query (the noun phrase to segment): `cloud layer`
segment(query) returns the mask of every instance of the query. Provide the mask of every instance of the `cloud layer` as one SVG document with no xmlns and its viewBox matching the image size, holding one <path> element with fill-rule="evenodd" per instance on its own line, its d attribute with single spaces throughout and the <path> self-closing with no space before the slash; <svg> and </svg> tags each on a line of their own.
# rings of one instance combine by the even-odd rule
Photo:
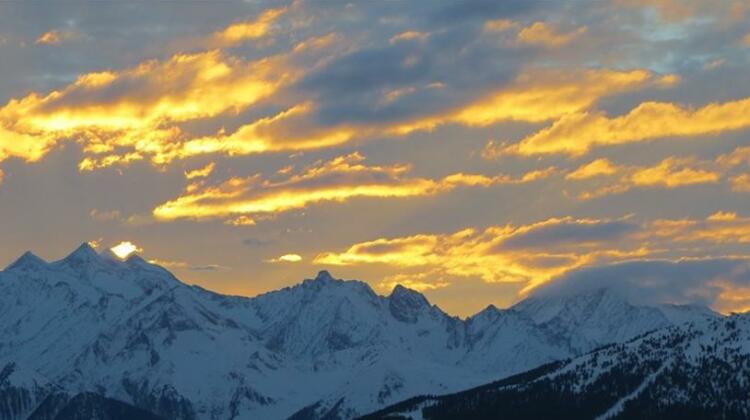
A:
<svg viewBox="0 0 750 420">
<path fill-rule="evenodd" d="M 362 278 L 385 292 L 398 283 L 419 289 L 450 310 L 464 315 L 490 303 L 506 305 L 550 282 L 568 278 L 627 277 L 623 283 L 645 292 L 650 285 L 630 278 L 659 272 L 654 296 L 707 303 L 723 310 L 743 307 L 746 284 L 729 273 L 749 251 L 747 201 L 750 190 L 749 7 L 743 2 L 608 0 L 567 3 L 478 1 L 453 3 L 418 0 L 407 4 L 286 1 L 209 4 L 108 5 L 11 3 L 0 6 L 0 232 L 9 245 L 0 250 L 0 257 L 9 260 L 31 247 L 54 256 L 91 237 L 111 244 L 132 240 L 182 276 L 213 290 L 250 295 L 284 286 L 328 264 L 352 278 Z M 702 274 L 679 288 L 674 278 L 691 269 Z"/>
</svg>

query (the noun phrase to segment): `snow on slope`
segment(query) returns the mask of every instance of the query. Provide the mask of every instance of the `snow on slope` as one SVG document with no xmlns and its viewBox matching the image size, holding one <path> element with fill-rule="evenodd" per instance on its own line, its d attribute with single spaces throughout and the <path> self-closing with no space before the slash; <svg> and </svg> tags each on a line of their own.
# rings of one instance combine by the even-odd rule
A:
<svg viewBox="0 0 750 420">
<path fill-rule="evenodd" d="M 645 332 L 690 321 L 696 321 L 714 318 L 718 315 L 705 308 L 695 306 L 685 307 L 670 305 L 649 307 L 633 305 L 609 289 L 595 289 L 588 293 L 568 296 L 533 296 L 515 305 L 513 309 L 527 316 L 554 337 L 556 342 L 570 349 L 571 354 L 579 354 L 608 343 L 625 341 Z"/>
<path fill-rule="evenodd" d="M 299 418 L 319 418 L 327 415 L 350 418 L 417 394 L 452 392 L 525 370 L 553 360 L 567 358 L 611 341 L 622 341 L 652 329 L 678 322 L 714 316 L 703 308 L 670 307 L 668 316 L 664 309 L 638 307 L 605 292 L 541 300 L 533 298 L 505 311 L 491 307 L 464 321 L 448 315 L 416 292 L 399 286 L 387 297 L 376 295 L 365 282 L 335 280 L 327 271 L 298 285 L 252 298 L 224 296 L 181 283 L 166 270 L 134 256 L 125 261 L 99 254 L 85 244 L 64 259 L 50 264 L 28 252 L 0 274 L 0 366 L 16 362 L 74 395 L 92 390 L 172 419 L 282 419 L 297 413 Z"/>
<path fill-rule="evenodd" d="M 10 419 L 21 418 L 25 419 L 43 400 L 48 395 L 59 390 L 47 380 L 36 373 L 22 367 L 15 363 L 7 363 L 5 364 L 0 364 L 0 419 Z"/>
<path fill-rule="evenodd" d="M 747 419 L 750 415 L 750 313 L 708 320 L 701 324 L 691 323 L 661 329 L 624 343 L 610 345 L 566 362 L 553 363 L 514 377 L 444 397 L 421 397 L 406 401 L 364 417 L 368 420 L 392 418 L 439 420 L 461 418 L 480 420 L 497 418 L 498 412 L 508 419 L 551 418 L 591 419 L 694 419 Z"/>
</svg>

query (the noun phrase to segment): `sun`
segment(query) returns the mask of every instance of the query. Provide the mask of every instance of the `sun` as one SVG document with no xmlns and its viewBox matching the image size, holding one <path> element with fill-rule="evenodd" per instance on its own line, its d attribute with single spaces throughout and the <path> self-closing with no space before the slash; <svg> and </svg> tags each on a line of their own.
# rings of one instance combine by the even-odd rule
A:
<svg viewBox="0 0 750 420">
<path fill-rule="evenodd" d="M 124 241 L 119 244 L 109 249 L 118 257 L 124 259 L 136 252 L 140 252 L 143 250 L 137 246 L 129 241 Z"/>
</svg>

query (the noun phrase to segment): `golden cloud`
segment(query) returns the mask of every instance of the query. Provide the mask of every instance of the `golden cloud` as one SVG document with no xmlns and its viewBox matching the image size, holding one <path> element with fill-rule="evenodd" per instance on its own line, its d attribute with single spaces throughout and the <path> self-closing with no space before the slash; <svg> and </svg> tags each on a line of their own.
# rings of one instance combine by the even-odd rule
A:
<svg viewBox="0 0 750 420">
<path fill-rule="evenodd" d="M 646 255 L 648 251 L 639 244 L 633 243 L 625 245 L 621 240 L 607 246 L 607 238 L 619 238 L 628 231 L 620 227 L 622 222 L 607 220 L 576 219 L 568 217 L 551 219 L 529 225 L 515 226 L 511 225 L 487 227 L 483 230 L 467 229 L 451 234 L 423 234 L 398 238 L 382 238 L 353 245 L 345 251 L 338 253 L 331 252 L 319 254 L 313 261 L 317 264 L 340 265 L 383 264 L 401 268 L 419 268 L 439 275 L 480 278 L 486 282 L 525 282 L 529 289 L 571 269 L 596 262 L 629 258 Z M 562 231 L 571 235 L 561 235 Z"/>
<path fill-rule="evenodd" d="M 738 313 L 744 313 L 750 311 L 750 286 L 743 286 L 727 281 L 718 280 L 711 283 L 711 286 L 718 288 L 720 291 L 715 303 L 715 309 L 722 313 L 728 314 L 733 312 Z"/>
<path fill-rule="evenodd" d="M 109 72 L 86 74 L 61 91 L 54 91 L 44 97 L 33 94 L 19 100 L 12 100 L 0 110 L 0 150 L 2 155 L 16 156 L 29 160 L 37 160 L 56 143 L 64 139 L 75 138 L 84 145 L 84 152 L 93 156 L 81 163 L 81 169 L 89 169 L 122 161 L 134 160 L 149 156 L 157 163 L 167 162 L 178 154 L 181 132 L 178 123 L 236 112 L 270 95 L 294 75 L 295 71 L 285 65 L 283 58 L 278 57 L 249 62 L 226 56 L 217 50 L 201 53 L 175 56 L 166 61 L 150 61 L 119 73 Z"/>
<path fill-rule="evenodd" d="M 745 217 L 729 212 L 718 212 L 702 220 L 683 219 L 675 220 L 658 220 L 651 223 L 649 234 L 659 238 L 666 239 L 673 243 L 704 242 L 715 244 L 750 244 L 750 217 Z"/>
<path fill-rule="evenodd" d="M 717 162 L 722 166 L 727 167 L 733 167 L 742 165 L 746 165 L 750 166 L 750 147 L 739 147 L 729 153 L 721 155 L 717 158 Z"/>
<path fill-rule="evenodd" d="M 598 176 L 605 176 L 618 175 L 615 180 L 605 181 L 605 186 L 583 192 L 578 196 L 582 199 L 591 199 L 606 195 L 623 193 L 634 188 L 675 188 L 700 184 L 715 183 L 720 180 L 722 173 L 718 171 L 700 166 L 706 166 L 710 163 L 703 161 L 699 161 L 694 158 L 683 158 L 669 157 L 653 166 L 616 166 L 605 159 L 598 159 L 573 171 L 567 175 L 565 179 L 580 180 L 589 179 Z"/>
<path fill-rule="evenodd" d="M 579 180 L 592 178 L 602 176 L 612 175 L 622 170 L 607 159 L 602 158 L 581 166 L 572 172 L 566 175 L 566 179 Z"/>
<path fill-rule="evenodd" d="M 40 45 L 57 45 L 61 43 L 74 37 L 76 35 L 71 31 L 65 31 L 51 30 L 46 32 L 41 35 L 36 39 L 35 44 Z"/>
<path fill-rule="evenodd" d="M 695 159 L 688 158 L 684 159 L 669 157 L 653 167 L 643 168 L 636 169 L 629 177 L 629 181 L 635 186 L 660 186 L 671 188 L 681 186 L 716 182 L 720 179 L 720 174 L 709 170 L 691 168 L 690 165 L 695 163 Z"/>
<path fill-rule="evenodd" d="M 300 255 L 296 254 L 286 254 L 276 258 L 274 258 L 266 261 L 266 262 L 275 263 L 294 263 L 302 261 L 303 258 Z"/>
<path fill-rule="evenodd" d="M 439 119 L 422 121 L 423 127 L 430 127 L 438 124 L 455 123 L 470 126 L 486 126 L 503 121 L 519 121 L 537 123 L 556 119 L 568 114 L 578 112 L 587 109 L 603 97 L 625 92 L 651 85 L 663 85 L 664 79 L 644 70 L 618 71 L 603 69 L 588 69 L 575 71 L 549 70 L 528 70 L 519 75 L 511 85 L 493 92 L 443 116 Z"/>
<path fill-rule="evenodd" d="M 310 118 L 315 108 L 313 103 L 309 102 L 291 107 L 271 117 L 266 117 L 240 127 L 234 132 L 228 135 L 222 132 L 215 135 L 191 139 L 183 143 L 177 153 L 178 157 L 185 157 L 208 154 L 245 155 L 275 151 L 296 151 L 316 149 L 335 146 L 348 142 L 357 134 L 356 128 L 343 126 L 337 127 L 322 127 L 318 125 Z"/>
<path fill-rule="evenodd" d="M 704 256 L 713 254 L 722 255 L 722 251 L 712 245 L 750 244 L 750 218 L 730 213 L 717 213 L 701 220 L 679 219 L 637 223 L 629 219 L 596 219 L 554 218 L 526 225 L 491 226 L 484 229 L 467 229 L 450 234 L 422 234 L 392 238 L 382 238 L 355 244 L 341 252 L 327 252 L 319 254 L 313 261 L 318 264 L 355 266 L 369 264 L 380 264 L 400 269 L 417 269 L 425 275 L 415 277 L 419 283 L 442 285 L 447 276 L 480 278 L 486 282 L 525 282 L 524 293 L 567 271 L 584 266 L 648 258 L 662 257 L 670 253 L 675 260 L 690 255 L 700 243 L 709 244 L 698 252 Z M 674 244 L 686 244 L 682 248 Z M 409 276 L 396 278 L 404 280 Z"/>
<path fill-rule="evenodd" d="M 639 166 L 617 165 L 605 158 L 601 158 L 580 166 L 565 176 L 566 180 L 581 181 L 595 181 L 594 186 L 579 194 L 579 198 L 589 199 L 611 194 L 623 193 L 634 188 L 676 188 L 693 185 L 717 183 L 723 178 L 727 181 L 732 190 L 738 192 L 748 192 L 748 174 L 733 174 L 735 166 L 750 165 L 750 147 L 738 147 L 731 152 L 720 155 L 715 160 L 700 160 L 694 157 L 668 157 L 653 166 Z"/>
<path fill-rule="evenodd" d="M 521 29 L 517 36 L 519 42 L 544 46 L 549 48 L 560 47 L 571 42 L 586 33 L 587 29 L 585 26 L 577 28 L 569 32 L 563 32 L 553 25 L 545 22 L 535 22 L 529 26 Z"/>
<path fill-rule="evenodd" d="M 450 282 L 446 281 L 441 278 L 439 273 L 429 272 L 423 272 L 425 273 L 407 274 L 400 273 L 386 277 L 376 285 L 377 289 L 384 293 L 389 293 L 398 285 L 421 292 L 440 289 L 450 286 Z"/>
<path fill-rule="evenodd" d="M 424 41 L 429 37 L 429 33 L 427 33 L 416 31 L 406 31 L 397 34 L 390 38 L 389 42 L 392 44 L 404 41 Z"/>
<path fill-rule="evenodd" d="M 243 126 L 229 134 L 223 132 L 185 141 L 175 153 L 179 158 L 205 154 L 243 155 L 275 151 L 304 151 L 336 146 L 358 139 L 388 136 L 403 136 L 418 131 L 432 130 L 438 126 L 448 124 L 458 124 L 468 126 L 485 126 L 504 121 L 514 121 L 539 122 L 557 118 L 564 114 L 585 109 L 602 97 L 648 85 L 661 85 L 666 82 L 664 77 L 655 77 L 652 73 L 641 70 L 622 72 L 606 70 L 589 70 L 576 72 L 540 71 L 528 71 L 517 78 L 513 85 L 471 102 L 464 106 L 444 113 L 398 122 L 375 124 L 341 124 L 334 126 L 322 126 L 313 118 L 318 105 L 311 101 L 298 104 L 284 110 L 273 116 L 259 119 Z M 402 95 L 407 92 L 401 91 L 396 95 Z"/>
<path fill-rule="evenodd" d="M 653 76 L 649 71 L 577 70 L 570 71 L 528 70 L 509 85 L 446 112 L 396 122 L 323 126 L 314 118 L 318 107 L 312 100 L 292 105 L 274 115 L 263 117 L 242 125 L 230 134 L 222 130 L 212 135 L 197 136 L 186 130 L 186 124 L 195 121 L 213 121 L 232 116 L 276 95 L 307 71 L 294 64 L 297 54 L 317 54 L 337 38 L 329 35 L 296 45 L 292 52 L 250 61 L 229 56 L 217 50 L 190 54 L 179 54 L 163 61 L 151 60 L 129 69 L 85 74 L 72 84 L 44 95 L 34 93 L 22 98 L 12 100 L 0 109 L 0 161 L 9 157 L 19 157 L 29 161 L 38 160 L 61 142 L 73 139 L 82 145 L 85 156 L 78 166 L 82 171 L 147 159 L 161 166 L 177 159 L 206 154 L 241 155 L 277 151 L 297 151 L 336 146 L 358 139 L 406 135 L 446 124 L 485 126 L 505 121 L 543 122 L 585 110 L 602 97 L 653 85 L 661 86 L 670 78 Z M 389 96 L 393 101 L 408 91 L 401 91 Z M 316 57 L 319 62 L 325 62 L 330 56 Z"/>
<path fill-rule="evenodd" d="M 218 185 L 189 184 L 183 195 L 157 207 L 152 213 L 157 219 L 166 221 L 181 219 L 203 220 L 226 219 L 230 224 L 249 225 L 255 224 L 257 218 L 269 217 L 279 213 L 302 209 L 314 204 L 324 202 L 340 202 L 355 198 L 370 197 L 392 198 L 430 195 L 463 187 L 487 187 L 493 185 L 527 183 L 549 176 L 555 171 L 550 168 L 525 174 L 518 179 L 507 175 L 490 176 L 457 173 L 438 180 L 408 177 L 409 165 L 371 166 L 363 165 L 364 157 L 357 152 L 325 162 L 318 162 L 298 174 L 291 174 L 283 181 L 264 180 L 258 175 L 245 178 L 232 178 Z"/>
<path fill-rule="evenodd" d="M 750 97 L 741 100 L 709 104 L 697 109 L 690 108 L 671 103 L 657 102 L 646 102 L 639 105 L 628 113 L 622 116 L 611 118 L 600 112 L 577 112 L 564 115 L 550 126 L 523 139 L 517 144 L 506 147 L 500 152 L 527 156 L 549 154 L 558 154 L 581 155 L 596 147 L 634 143 L 676 137 L 686 137 L 720 133 L 750 127 Z"/>
<path fill-rule="evenodd" d="M 55 146 L 58 141 L 55 137 L 48 135 L 37 136 L 18 133 L 8 129 L 2 124 L 1 109 L 0 112 L 0 162 L 13 157 L 22 159 L 28 162 L 33 162 L 40 159 L 51 149 Z"/>
<path fill-rule="evenodd" d="M 287 12 L 286 8 L 268 9 L 261 14 L 256 19 L 249 21 L 235 23 L 216 33 L 212 37 L 213 44 L 220 47 L 226 47 L 235 45 L 250 40 L 256 40 L 264 37 L 268 35 L 276 21 Z"/>
<path fill-rule="evenodd" d="M 746 193 L 750 192 L 750 174 L 741 174 L 730 178 L 730 184 L 733 191 Z"/>
<path fill-rule="evenodd" d="M 204 167 L 185 172 L 185 178 L 189 180 L 208 177 L 215 169 L 215 162 L 211 162 Z"/>
<path fill-rule="evenodd" d="M 505 32 L 516 28 L 520 26 L 518 22 L 508 19 L 497 19 L 495 20 L 489 20 L 484 23 L 483 28 L 485 32 L 494 32 L 496 33 L 501 32 Z"/>
<path fill-rule="evenodd" d="M 193 144 L 185 145 L 196 136 L 186 129 L 186 124 L 201 120 L 211 125 L 223 125 L 223 121 L 272 96 L 310 69 L 332 57 L 320 51 L 338 39 L 333 34 L 300 42 L 291 51 L 250 61 L 235 57 L 218 50 L 176 55 L 163 60 L 150 60 L 131 68 L 84 74 L 71 84 L 45 94 L 33 93 L 21 98 L 13 99 L 0 108 L 0 161 L 14 156 L 29 161 L 36 161 L 65 140 L 81 143 L 85 156 L 78 166 L 82 171 L 147 159 L 159 166 L 200 151 Z M 235 24 L 219 34 L 231 40 L 258 35 L 261 31 L 250 30 L 246 23 L 241 32 Z M 266 29 L 284 10 L 274 9 L 263 14 L 255 23 Z M 299 65 L 301 57 L 305 57 L 305 68 Z"/>
</svg>

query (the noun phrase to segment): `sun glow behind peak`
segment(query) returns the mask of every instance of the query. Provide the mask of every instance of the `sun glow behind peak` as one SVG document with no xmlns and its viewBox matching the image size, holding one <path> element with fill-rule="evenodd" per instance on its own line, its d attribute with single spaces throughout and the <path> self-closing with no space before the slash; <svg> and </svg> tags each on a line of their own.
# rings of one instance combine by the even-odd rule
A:
<svg viewBox="0 0 750 420">
<path fill-rule="evenodd" d="M 109 249 L 119 258 L 125 259 L 134 253 L 143 251 L 137 246 L 129 241 L 124 241 L 119 244 Z"/>
</svg>

